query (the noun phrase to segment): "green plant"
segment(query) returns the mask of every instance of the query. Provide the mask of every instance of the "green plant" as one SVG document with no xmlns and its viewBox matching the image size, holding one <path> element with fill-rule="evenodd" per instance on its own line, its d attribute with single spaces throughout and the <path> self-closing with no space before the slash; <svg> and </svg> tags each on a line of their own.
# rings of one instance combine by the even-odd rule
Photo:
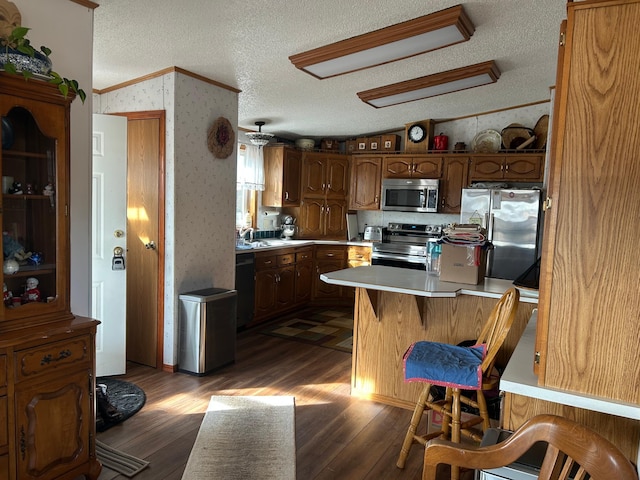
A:
<svg viewBox="0 0 640 480">
<path fill-rule="evenodd" d="M 33 58 L 36 54 L 35 48 L 31 45 L 29 40 L 26 35 L 30 29 L 26 27 L 19 26 L 14 29 L 8 37 L 0 37 L 0 47 L 4 47 L 6 54 L 6 58 L 4 64 L 4 70 L 9 73 L 14 74 L 19 74 L 17 67 L 9 61 L 9 50 L 12 49 L 29 56 Z M 49 82 L 58 86 L 59 91 L 67 98 L 69 91 L 73 91 L 81 100 L 83 104 L 86 98 L 86 94 L 84 90 L 80 88 L 76 80 L 71 80 L 61 76 L 54 70 L 49 73 L 50 78 Z M 47 46 L 41 46 L 39 52 L 48 58 L 52 51 Z M 33 78 L 33 73 L 22 69 L 21 73 L 25 79 Z"/>
</svg>

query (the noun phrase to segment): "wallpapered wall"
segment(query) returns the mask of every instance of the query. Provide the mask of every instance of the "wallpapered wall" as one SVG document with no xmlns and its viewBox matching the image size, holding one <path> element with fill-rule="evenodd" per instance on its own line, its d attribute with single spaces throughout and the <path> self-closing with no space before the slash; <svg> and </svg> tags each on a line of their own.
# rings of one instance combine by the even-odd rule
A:
<svg viewBox="0 0 640 480">
<path fill-rule="evenodd" d="M 236 153 L 235 149 L 228 158 L 222 160 L 214 158 L 207 148 L 207 129 L 220 116 L 227 118 L 232 125 L 237 125 L 238 98 L 236 93 L 176 72 L 172 72 L 143 82 L 97 96 L 94 100 L 94 113 L 107 113 L 152 110 L 166 110 L 165 260 L 164 339 L 163 364 L 177 365 L 178 317 L 178 295 L 185 292 L 210 287 L 234 289 L 235 251 L 233 236 L 235 224 L 235 197 Z"/>
<path fill-rule="evenodd" d="M 13 0 L 22 17 L 22 25 L 32 29 L 28 36 L 34 46 L 46 45 L 51 48 L 54 70 L 66 77 L 76 79 L 86 92 L 92 92 L 92 82 L 93 9 L 65 0 L 49 0 L 42 2 L 27 0 Z M 90 316 L 91 308 L 91 192 L 91 162 L 86 160 L 91 158 L 91 97 L 83 104 L 78 98 L 71 104 L 70 181 L 70 245 L 72 250 L 70 283 L 71 291 L 71 310 L 75 315 Z"/>
</svg>

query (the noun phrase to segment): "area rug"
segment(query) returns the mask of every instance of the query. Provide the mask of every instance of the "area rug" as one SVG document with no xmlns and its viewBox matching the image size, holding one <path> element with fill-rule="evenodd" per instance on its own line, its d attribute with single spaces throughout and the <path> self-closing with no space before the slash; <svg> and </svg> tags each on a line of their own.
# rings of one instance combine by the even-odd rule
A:
<svg viewBox="0 0 640 480">
<path fill-rule="evenodd" d="M 298 313 L 292 317 L 288 317 L 263 329 L 261 333 L 282 338 L 334 349 L 350 353 L 352 352 L 353 336 L 353 308 L 327 308 L 325 309 L 309 309 Z"/>
<path fill-rule="evenodd" d="M 146 400 L 146 396 L 143 390 L 136 385 L 130 382 L 109 377 L 98 377 L 96 381 L 96 385 L 105 385 L 107 397 L 109 402 L 119 412 L 118 418 L 111 419 L 102 417 L 103 421 L 96 424 L 97 431 L 102 432 L 124 421 L 132 416 L 142 408 Z"/>
<path fill-rule="evenodd" d="M 96 454 L 98 459 L 104 467 L 131 478 L 148 466 L 150 462 L 146 461 L 125 453 L 96 440 Z"/>
<path fill-rule="evenodd" d="M 184 470 L 182 480 L 207 480 L 211 479 L 240 480 L 250 479 L 273 480 L 296 480 L 295 413 L 294 396 L 212 396 Z"/>
</svg>

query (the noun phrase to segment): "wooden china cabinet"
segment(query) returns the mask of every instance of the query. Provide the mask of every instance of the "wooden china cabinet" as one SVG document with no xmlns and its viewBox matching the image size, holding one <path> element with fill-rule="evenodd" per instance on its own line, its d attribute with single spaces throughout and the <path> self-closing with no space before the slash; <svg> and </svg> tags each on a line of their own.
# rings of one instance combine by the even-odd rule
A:
<svg viewBox="0 0 640 480">
<path fill-rule="evenodd" d="M 95 337 L 97 321 L 73 315 L 70 310 L 69 179 L 70 107 L 73 97 L 64 98 L 54 85 L 35 79 L 25 81 L 22 77 L 0 73 L 0 114 L 2 118 L 2 148 L 0 152 L 0 165 L 3 184 L 0 207 L 3 235 L 2 240 L 4 257 L 3 282 L 6 287 L 3 303 L 0 307 L 0 479 L 74 479 L 81 475 L 96 480 L 102 468 L 95 454 Z M 33 283 L 30 279 L 37 279 L 37 286 L 31 289 Z"/>
</svg>

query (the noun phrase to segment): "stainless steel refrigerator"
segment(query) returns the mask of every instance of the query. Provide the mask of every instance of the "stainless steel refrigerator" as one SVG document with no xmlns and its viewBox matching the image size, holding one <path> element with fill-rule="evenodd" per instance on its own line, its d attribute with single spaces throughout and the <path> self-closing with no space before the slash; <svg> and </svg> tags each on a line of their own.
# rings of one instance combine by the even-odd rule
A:
<svg viewBox="0 0 640 480">
<path fill-rule="evenodd" d="M 497 189 L 469 188 L 463 189 L 460 220 L 462 224 L 471 223 L 480 224 L 487 229 L 488 238 L 493 244 L 494 248 L 488 252 L 486 277 L 514 280 L 528 269 L 538 258 L 538 253 L 540 227 L 541 190 Z"/>
</svg>

